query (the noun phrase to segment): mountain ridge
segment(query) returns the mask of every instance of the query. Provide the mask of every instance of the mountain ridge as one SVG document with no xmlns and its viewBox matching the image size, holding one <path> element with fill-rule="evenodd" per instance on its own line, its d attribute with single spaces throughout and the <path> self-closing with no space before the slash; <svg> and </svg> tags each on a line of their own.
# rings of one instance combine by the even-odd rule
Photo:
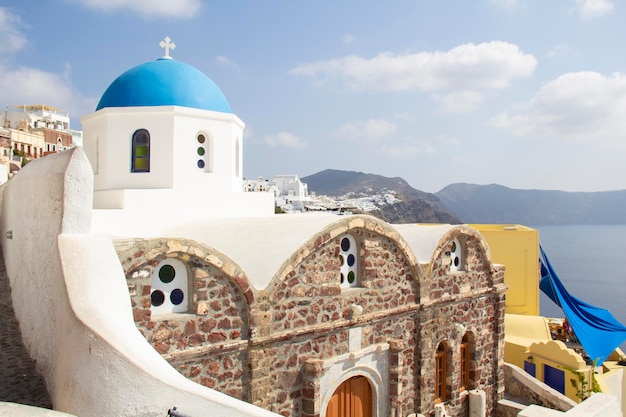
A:
<svg viewBox="0 0 626 417">
<path fill-rule="evenodd" d="M 448 185 L 435 194 L 442 202 L 466 222 L 471 223 L 514 223 L 532 225 L 585 224 L 626 224 L 626 190 L 586 192 L 572 192 L 559 190 L 515 189 L 496 184 L 482 185 L 457 183 Z"/>
<path fill-rule="evenodd" d="M 402 202 L 384 205 L 369 213 L 391 223 L 472 223 L 521 224 L 534 226 L 568 224 L 626 224 L 626 190 L 586 192 L 574 192 L 558 190 L 516 189 L 497 184 L 482 185 L 466 183 L 453 183 L 434 193 L 427 193 L 414 188 L 400 177 L 387 177 L 355 171 L 345 171 L 329 169 L 302 178 L 303 182 L 307 183 L 309 191 L 335 197 L 383 194 L 392 193 Z"/>
<path fill-rule="evenodd" d="M 307 184 L 309 192 L 313 192 L 334 197 L 340 197 L 348 195 L 359 196 L 382 194 L 393 194 L 401 201 L 393 204 L 386 204 L 368 213 L 391 223 L 462 223 L 460 219 L 433 194 L 424 192 L 411 187 L 405 180 L 399 177 L 386 177 L 375 174 L 370 174 L 354 171 L 345 171 L 328 169 L 300 179 Z"/>
</svg>

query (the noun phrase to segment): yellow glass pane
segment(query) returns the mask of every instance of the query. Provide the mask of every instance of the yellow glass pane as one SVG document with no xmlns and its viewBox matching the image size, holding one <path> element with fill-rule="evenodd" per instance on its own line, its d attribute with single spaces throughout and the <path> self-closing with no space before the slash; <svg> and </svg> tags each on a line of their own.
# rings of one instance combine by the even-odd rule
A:
<svg viewBox="0 0 626 417">
<path fill-rule="evenodd" d="M 146 158 L 135 158 L 135 162 L 134 164 L 135 170 L 140 171 L 144 171 L 148 170 L 149 164 L 148 166 L 149 160 Z"/>
</svg>

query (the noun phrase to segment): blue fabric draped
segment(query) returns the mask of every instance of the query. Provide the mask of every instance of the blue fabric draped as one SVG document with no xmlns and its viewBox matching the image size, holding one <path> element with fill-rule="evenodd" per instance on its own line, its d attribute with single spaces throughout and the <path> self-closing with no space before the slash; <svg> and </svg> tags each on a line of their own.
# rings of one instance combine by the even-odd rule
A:
<svg viewBox="0 0 626 417">
<path fill-rule="evenodd" d="M 619 322 L 609 311 L 589 304 L 569 294 L 558 277 L 540 245 L 540 258 L 541 272 L 540 289 L 561 308 L 576 337 L 586 352 L 590 359 L 595 360 L 597 365 L 602 364 L 606 359 L 626 338 L 626 327 Z"/>
</svg>

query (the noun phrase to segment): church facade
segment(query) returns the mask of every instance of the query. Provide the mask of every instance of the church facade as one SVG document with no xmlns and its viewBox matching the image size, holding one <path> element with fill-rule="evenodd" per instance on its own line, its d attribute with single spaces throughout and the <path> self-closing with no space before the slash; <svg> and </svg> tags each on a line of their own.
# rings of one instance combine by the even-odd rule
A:
<svg viewBox="0 0 626 417">
<path fill-rule="evenodd" d="M 272 194 L 243 192 L 242 161 L 244 124 L 232 112 L 223 94 L 211 80 L 194 68 L 166 57 L 131 69 L 116 79 L 104 94 L 96 111 L 83 119 L 85 150 L 95 174 L 93 230 L 111 234 L 127 280 L 136 326 L 150 344 L 180 373 L 200 384 L 285 416 L 407 416 L 411 414 L 469 416 L 470 404 L 495 416 L 497 402 L 503 395 L 504 295 L 503 267 L 491 263 L 488 246 L 476 229 L 463 225 L 391 225 L 370 216 L 300 215 L 274 215 Z"/>
<path fill-rule="evenodd" d="M 360 407 L 341 403 L 340 393 L 370 402 L 370 414 L 351 414 L 376 416 L 405 415 L 416 412 L 431 415 L 439 402 L 449 415 L 467 415 L 470 389 L 485 392 L 486 406 L 492 416 L 503 389 L 503 377 L 499 363 L 503 356 L 504 271 L 490 264 L 484 241 L 474 230 L 461 225 L 447 230 L 429 263 L 419 263 L 395 228 L 369 216 L 356 216 L 342 219 L 316 234 L 288 260 L 263 290 L 255 289 L 237 264 L 210 248 L 193 241 L 171 239 L 121 241 L 117 248 L 128 280 L 136 325 L 152 345 L 179 371 L 196 382 L 283 415 L 294 416 L 344 415 L 331 407 Z M 154 314 L 154 291 L 168 274 L 164 270 L 174 271 L 191 300 L 183 312 L 162 315 Z M 349 275 L 340 271 L 352 254 L 357 269 L 354 285 L 342 285 Z M 462 263 L 455 269 L 451 255 L 454 246 L 459 244 Z M 365 384 L 366 395 L 361 393 L 353 384 Z"/>
</svg>

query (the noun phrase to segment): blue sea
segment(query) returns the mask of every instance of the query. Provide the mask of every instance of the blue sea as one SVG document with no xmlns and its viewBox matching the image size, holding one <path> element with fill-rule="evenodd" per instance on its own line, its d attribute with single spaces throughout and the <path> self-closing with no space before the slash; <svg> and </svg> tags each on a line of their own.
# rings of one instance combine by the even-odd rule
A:
<svg viewBox="0 0 626 417">
<path fill-rule="evenodd" d="M 535 226 L 539 231 L 541 245 L 560 279 L 570 294 L 590 304 L 609 310 L 622 324 L 626 325 L 626 225 L 562 225 L 560 226 Z M 540 301 L 541 314 L 550 317 L 563 317 L 562 310 L 541 292 Z M 626 343 L 622 343 L 621 348 L 626 351 Z"/>
</svg>

